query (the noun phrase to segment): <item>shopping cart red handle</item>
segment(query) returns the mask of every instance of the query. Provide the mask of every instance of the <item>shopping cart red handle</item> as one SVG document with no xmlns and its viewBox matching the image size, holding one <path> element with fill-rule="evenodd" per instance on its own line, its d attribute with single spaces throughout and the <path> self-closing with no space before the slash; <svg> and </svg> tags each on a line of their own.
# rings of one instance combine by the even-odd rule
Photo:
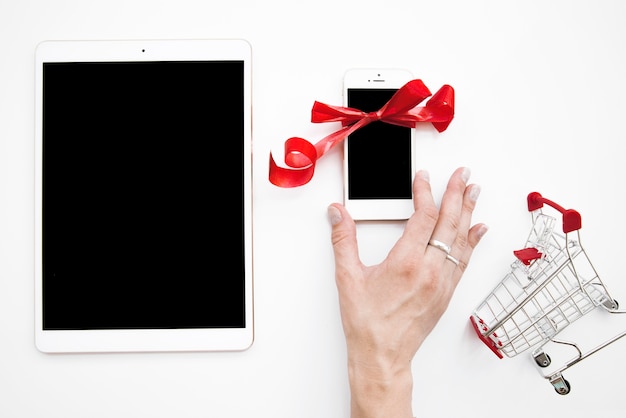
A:
<svg viewBox="0 0 626 418">
<path fill-rule="evenodd" d="M 541 194 L 537 192 L 532 192 L 527 196 L 528 208 L 530 212 L 543 208 L 544 203 L 559 211 L 563 216 L 563 232 L 566 233 L 581 229 L 581 217 L 579 213 L 572 209 L 566 209 L 552 201 L 541 196 Z"/>
</svg>

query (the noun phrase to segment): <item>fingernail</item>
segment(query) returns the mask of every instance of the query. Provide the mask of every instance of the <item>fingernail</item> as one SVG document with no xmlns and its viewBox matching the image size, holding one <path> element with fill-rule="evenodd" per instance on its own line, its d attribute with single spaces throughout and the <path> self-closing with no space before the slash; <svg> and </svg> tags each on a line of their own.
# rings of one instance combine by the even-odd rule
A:
<svg viewBox="0 0 626 418">
<path fill-rule="evenodd" d="M 483 237 L 488 230 L 489 229 L 488 226 L 483 224 L 479 229 L 478 228 L 477 235 L 479 240 Z"/>
<path fill-rule="evenodd" d="M 331 205 L 330 205 L 327 210 L 328 215 L 331 225 L 335 225 L 342 221 L 342 217 L 341 213 L 335 206 Z"/>
<path fill-rule="evenodd" d="M 429 183 L 430 183 L 430 176 L 428 171 L 424 170 L 419 170 L 417 173 L 418 176 L 425 181 Z"/>
<path fill-rule="evenodd" d="M 466 184 L 469 179 L 471 174 L 471 170 L 469 168 L 465 167 L 464 166 L 462 173 L 462 179 Z"/>
<path fill-rule="evenodd" d="M 471 186 L 469 193 L 469 198 L 474 202 L 476 202 L 481 192 L 481 187 L 478 185 L 475 184 Z"/>
</svg>

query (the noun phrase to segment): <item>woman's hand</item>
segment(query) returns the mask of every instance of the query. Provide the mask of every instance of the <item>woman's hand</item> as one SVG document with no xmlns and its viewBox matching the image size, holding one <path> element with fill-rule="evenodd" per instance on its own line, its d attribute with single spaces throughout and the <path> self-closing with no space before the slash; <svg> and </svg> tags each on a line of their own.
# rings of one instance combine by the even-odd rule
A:
<svg viewBox="0 0 626 418">
<path fill-rule="evenodd" d="M 465 168 L 458 168 L 450 178 L 439 209 L 433 199 L 427 172 L 421 171 L 416 174 L 413 185 L 415 211 L 406 224 L 404 232 L 382 263 L 366 267 L 359 258 L 355 223 L 342 205 L 333 204 L 327 209 L 332 226 L 332 242 L 335 258 L 335 269 L 343 329 L 346 337 L 351 395 L 351 418 L 378 417 L 412 417 L 411 406 L 412 385 L 411 362 L 417 351 L 445 311 L 456 287 L 468 265 L 472 252 L 488 228 L 483 224 L 471 225 L 471 218 L 481 188 L 476 185 L 467 185 L 470 172 Z"/>
</svg>

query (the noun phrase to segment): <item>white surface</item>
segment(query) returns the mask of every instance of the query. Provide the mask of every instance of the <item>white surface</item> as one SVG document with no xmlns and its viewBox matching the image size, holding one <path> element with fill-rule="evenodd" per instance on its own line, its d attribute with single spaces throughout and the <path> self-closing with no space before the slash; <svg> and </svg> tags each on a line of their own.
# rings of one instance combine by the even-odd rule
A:
<svg viewBox="0 0 626 418">
<path fill-rule="evenodd" d="M 418 132 L 418 166 L 430 170 L 435 195 L 440 198 L 448 176 L 457 165 L 473 168 L 472 180 L 484 187 L 474 219 L 490 226 L 449 308 L 415 359 L 414 411 L 418 417 L 549 416 L 587 417 L 610 411 L 621 417 L 626 411 L 622 380 L 626 374 L 626 341 L 620 341 L 564 373 L 573 387 L 570 395 L 558 396 L 525 356 L 499 360 L 470 332 L 468 314 L 507 270 L 514 250 L 523 244 L 531 224 L 524 200 L 531 190 L 581 212 L 583 244 L 600 274 L 617 299 L 626 300 L 621 238 L 626 234 L 623 156 L 625 102 L 626 3 L 619 1 L 390 1 L 383 7 L 372 1 L 152 1 L 0 1 L 0 348 L 0 417 L 260 417 L 337 418 L 349 416 L 344 343 L 338 314 L 326 205 L 342 198 L 340 153 L 332 152 L 320 161 L 312 183 L 297 189 L 278 189 L 267 181 L 268 152 L 282 152 L 283 141 L 293 135 L 316 141 L 337 127 L 311 125 L 308 114 L 314 100 L 341 103 L 341 76 L 348 67 L 393 66 L 409 68 L 434 91 L 446 82 L 456 88 L 456 118 L 443 135 L 426 128 Z M 250 351 L 239 353 L 80 355 L 44 355 L 34 347 L 33 216 L 34 55 L 36 43 L 49 39 L 210 38 L 245 37 L 253 46 L 256 340 Z M 380 261 L 401 230 L 400 225 L 372 225 L 359 227 L 364 261 Z M 588 316 L 577 331 L 581 342 L 591 341 L 605 322 Z M 610 318 L 616 332 L 626 328 L 626 317 Z"/>
</svg>

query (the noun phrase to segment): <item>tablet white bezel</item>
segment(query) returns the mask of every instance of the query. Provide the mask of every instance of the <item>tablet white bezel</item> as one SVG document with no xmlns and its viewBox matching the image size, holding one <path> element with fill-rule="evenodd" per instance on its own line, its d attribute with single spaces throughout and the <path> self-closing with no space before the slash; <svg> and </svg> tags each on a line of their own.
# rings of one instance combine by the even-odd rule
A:
<svg viewBox="0 0 626 418">
<path fill-rule="evenodd" d="M 44 41 L 37 46 L 35 58 L 35 233 L 35 345 L 41 351 L 47 353 L 95 352 L 156 352 L 179 351 L 240 351 L 250 347 L 254 338 L 252 240 L 252 124 L 251 47 L 247 41 L 240 39 L 209 39 L 205 40 L 131 40 L 109 41 Z M 211 61 L 216 60 L 240 60 L 244 62 L 244 164 L 244 192 L 245 272 L 245 328 L 106 330 L 43 330 L 42 249 L 42 119 L 43 62 L 113 62 L 136 61 Z"/>
</svg>

